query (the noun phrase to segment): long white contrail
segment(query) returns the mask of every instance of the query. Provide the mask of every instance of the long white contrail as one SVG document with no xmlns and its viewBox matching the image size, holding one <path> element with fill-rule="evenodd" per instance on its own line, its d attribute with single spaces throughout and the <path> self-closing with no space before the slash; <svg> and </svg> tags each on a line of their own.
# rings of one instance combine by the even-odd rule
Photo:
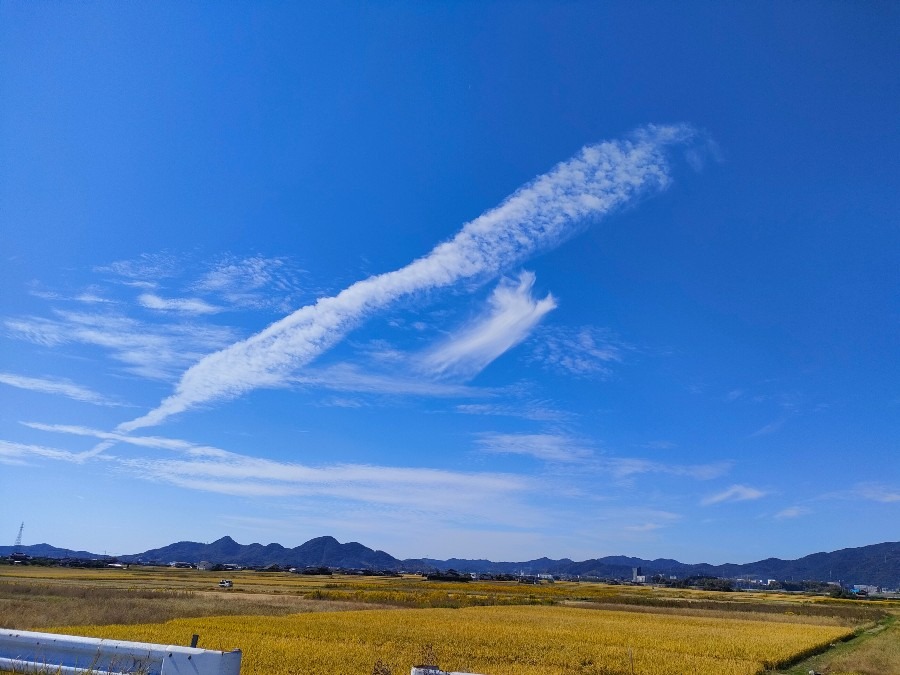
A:
<svg viewBox="0 0 900 675">
<path fill-rule="evenodd" d="M 234 398 L 256 388 L 282 385 L 292 373 L 335 344 L 364 318 L 402 297 L 420 291 L 449 286 L 462 280 L 495 276 L 543 250 L 550 249 L 577 233 L 588 221 L 604 215 L 650 189 L 663 189 L 669 181 L 668 147 L 690 141 L 695 135 L 693 129 L 684 125 L 652 126 L 639 129 L 630 138 L 586 146 L 576 155 L 521 188 L 496 207 L 464 225 L 455 237 L 435 247 L 430 253 L 397 270 L 364 279 L 349 286 L 335 296 L 323 298 L 296 311 L 249 338 L 203 358 L 184 373 L 174 393 L 147 414 L 117 427 L 121 432 L 158 424 L 173 415 L 211 401 Z"/>
</svg>

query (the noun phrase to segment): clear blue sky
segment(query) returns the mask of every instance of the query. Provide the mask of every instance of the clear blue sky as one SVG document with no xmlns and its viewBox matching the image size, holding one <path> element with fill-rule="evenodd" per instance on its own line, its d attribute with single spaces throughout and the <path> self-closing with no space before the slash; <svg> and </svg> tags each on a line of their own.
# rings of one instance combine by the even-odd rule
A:
<svg viewBox="0 0 900 675">
<path fill-rule="evenodd" d="M 405 557 L 586 558 L 618 554 L 720 563 L 784 557 L 900 539 L 900 175 L 899 5 L 891 2 L 705 2 L 149 3 L 8 1 L 0 4 L 0 421 L 0 539 L 11 545 L 23 520 L 25 542 L 128 554 L 180 540 L 299 543 L 326 534 Z"/>
</svg>

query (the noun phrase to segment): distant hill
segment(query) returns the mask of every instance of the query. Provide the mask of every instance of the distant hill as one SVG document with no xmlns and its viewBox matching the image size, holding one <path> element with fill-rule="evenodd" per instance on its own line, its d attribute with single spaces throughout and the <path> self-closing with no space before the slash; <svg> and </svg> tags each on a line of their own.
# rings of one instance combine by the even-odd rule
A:
<svg viewBox="0 0 900 675">
<path fill-rule="evenodd" d="M 20 552 L 33 557 L 42 557 L 58 559 L 70 558 L 91 559 L 104 557 L 104 556 L 84 551 L 76 551 L 68 549 L 58 548 L 45 543 L 40 544 L 16 547 L 10 546 L 0 546 L 0 557 L 6 557 L 16 552 Z"/>
<path fill-rule="evenodd" d="M 834 581 L 854 584 L 870 584 L 893 588 L 900 588 L 900 542 L 890 542 L 829 552 L 814 553 L 796 560 L 767 559 L 745 564 L 687 564 L 671 559 L 648 560 L 623 556 L 610 556 L 578 562 L 567 559 L 556 560 L 545 558 L 521 562 L 497 562 L 481 559 L 397 559 L 383 551 L 371 549 L 357 542 L 341 543 L 331 536 L 318 537 L 294 548 L 286 548 L 276 543 L 265 545 L 257 543 L 242 545 L 227 536 L 208 544 L 184 541 L 132 555 L 119 556 L 120 560 L 128 562 L 149 561 L 167 563 L 172 561 L 226 563 L 257 567 L 277 564 L 283 566 L 386 570 L 445 570 L 451 568 L 461 572 L 532 574 L 544 573 L 577 576 L 631 579 L 632 568 L 640 567 L 644 575 L 675 575 L 681 578 L 694 575 L 705 575 L 730 578 L 751 576 L 759 579 Z M 95 558 L 102 557 L 92 553 L 56 548 L 46 544 L 21 547 L 21 551 L 31 556 Z M 0 555 L 6 556 L 13 552 L 13 547 L 0 546 Z"/>
<path fill-rule="evenodd" d="M 397 569 L 402 566 L 399 560 L 382 551 L 373 550 L 355 542 L 342 544 L 332 537 L 326 536 L 315 538 L 297 547 L 290 549 L 275 543 L 264 546 L 257 543 L 246 545 L 239 544 L 227 536 L 209 544 L 193 542 L 180 542 L 134 555 L 120 556 L 123 561 L 154 561 L 165 562 L 176 561 L 197 562 L 202 560 L 214 563 L 232 563 L 244 566 L 266 566 L 275 564 L 295 567 L 322 566 L 361 569 Z"/>
</svg>

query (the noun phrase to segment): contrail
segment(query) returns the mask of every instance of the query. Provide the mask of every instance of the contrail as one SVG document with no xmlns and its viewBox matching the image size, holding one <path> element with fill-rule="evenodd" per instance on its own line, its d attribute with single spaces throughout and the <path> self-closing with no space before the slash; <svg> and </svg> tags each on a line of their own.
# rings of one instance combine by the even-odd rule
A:
<svg viewBox="0 0 900 675">
<path fill-rule="evenodd" d="M 495 208 L 464 225 L 454 238 L 435 247 L 431 252 L 401 268 L 356 282 L 336 295 L 301 308 L 245 340 L 203 358 L 184 373 L 173 394 L 146 415 L 118 426 L 120 432 L 159 424 L 172 415 L 212 401 L 234 398 L 259 387 L 279 387 L 291 374 L 337 343 L 364 318 L 405 296 L 425 290 L 446 287 L 465 279 L 494 277 L 541 251 L 555 247 L 578 232 L 589 220 L 598 218 L 651 189 L 663 189 L 669 184 L 669 167 L 665 151 L 672 145 L 686 143 L 697 135 L 692 128 L 684 125 L 648 126 L 635 131 L 629 138 L 586 146 L 578 154 L 522 187 Z"/>
</svg>

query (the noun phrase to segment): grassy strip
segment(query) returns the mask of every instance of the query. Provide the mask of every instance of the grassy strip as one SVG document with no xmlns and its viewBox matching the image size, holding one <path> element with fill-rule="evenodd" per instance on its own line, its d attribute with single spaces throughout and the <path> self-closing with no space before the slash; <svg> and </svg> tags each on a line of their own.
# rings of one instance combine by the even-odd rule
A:
<svg viewBox="0 0 900 675">
<path fill-rule="evenodd" d="M 808 675 L 811 671 L 831 675 L 883 675 L 887 673 L 900 673 L 900 624 L 895 616 L 890 616 L 873 625 L 862 628 L 848 638 L 832 644 L 817 654 L 802 657 L 784 669 L 778 671 L 779 675 Z"/>
</svg>

